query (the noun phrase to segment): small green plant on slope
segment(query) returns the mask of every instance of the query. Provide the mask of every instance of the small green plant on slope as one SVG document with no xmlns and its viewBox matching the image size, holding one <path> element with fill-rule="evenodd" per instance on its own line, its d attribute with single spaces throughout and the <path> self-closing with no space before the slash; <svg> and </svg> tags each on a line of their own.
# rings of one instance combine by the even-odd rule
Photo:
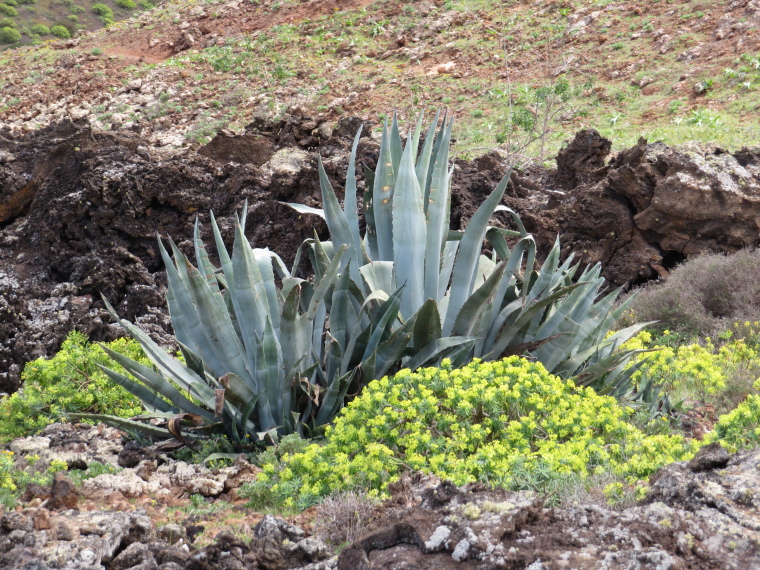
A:
<svg viewBox="0 0 760 570">
<path fill-rule="evenodd" d="M 71 38 L 69 30 L 65 27 L 60 25 L 56 25 L 50 29 L 50 33 L 57 37 L 64 39 Z"/>
<path fill-rule="evenodd" d="M 113 12 L 111 8 L 105 4 L 101 3 L 94 3 L 91 8 L 91 12 L 103 18 L 107 18 L 113 20 Z"/>
<path fill-rule="evenodd" d="M 21 40 L 21 33 L 13 28 L 9 27 L 0 28 L 0 43 L 7 44 L 12 44 L 17 42 Z"/>
<path fill-rule="evenodd" d="M 13 18 L 18 16 L 18 12 L 17 11 L 14 7 L 7 4 L 1 4 L 0 2 L 0 13 L 4 14 L 9 17 Z"/>
<path fill-rule="evenodd" d="M 73 331 L 68 336 L 58 353 L 51 359 L 38 359 L 27 364 L 22 373 L 23 386 L 19 391 L 0 401 L 0 442 L 5 442 L 17 437 L 32 435 L 51 423 L 63 418 L 68 412 L 106 413 L 127 417 L 139 415 L 143 411 L 139 401 L 122 388 L 113 384 L 98 366 L 108 365 L 124 371 L 111 360 L 100 346 L 89 343 L 83 334 Z M 137 343 L 127 339 L 120 339 L 105 345 L 110 349 L 119 351 L 144 364 L 148 362 Z"/>
</svg>

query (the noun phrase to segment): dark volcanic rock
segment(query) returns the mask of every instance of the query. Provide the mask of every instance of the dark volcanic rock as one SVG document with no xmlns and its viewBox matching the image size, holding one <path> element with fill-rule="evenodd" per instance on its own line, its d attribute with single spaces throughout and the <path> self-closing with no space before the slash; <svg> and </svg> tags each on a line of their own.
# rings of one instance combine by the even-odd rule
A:
<svg viewBox="0 0 760 570">
<path fill-rule="evenodd" d="M 604 177 L 604 172 L 605 161 L 611 149 L 611 141 L 603 137 L 595 129 L 584 129 L 577 133 L 569 146 L 559 152 L 556 159 L 557 167 L 557 176 L 566 188 L 573 188 L 581 184 L 595 183 Z"/>
<path fill-rule="evenodd" d="M 23 364 L 37 357 L 53 355 L 69 330 L 77 328 L 95 340 L 110 340 L 121 333 L 104 311 L 100 295 L 107 297 L 122 317 L 134 321 L 165 345 L 172 341 L 167 335 L 171 330 L 164 303 L 162 266 L 155 235 L 171 236 L 186 253 L 190 253 L 194 219 L 200 215 L 206 240 L 210 237 L 208 219 L 210 209 L 217 215 L 225 238 L 231 237 L 232 215 L 249 199 L 249 236 L 256 246 L 269 247 L 290 261 L 298 245 L 316 229 L 324 237 L 326 228 L 319 218 L 298 216 L 276 201 L 285 200 L 316 204 L 319 193 L 314 156 L 299 149 L 279 148 L 263 168 L 252 164 L 221 163 L 201 155 L 164 157 L 152 154 L 134 133 L 94 133 L 65 122 L 17 139 L 0 136 L 0 364 L 0 390 L 15 391 Z M 342 148 L 343 142 L 338 138 L 321 148 L 330 173 L 346 171 L 340 157 L 332 160 L 333 148 Z"/>
<path fill-rule="evenodd" d="M 536 234 L 540 248 L 547 253 L 559 233 L 563 246 L 563 257 L 573 253 L 583 264 L 602 263 L 602 273 L 615 287 L 667 276 L 669 268 L 687 257 L 707 251 L 734 252 L 745 247 L 757 245 L 760 233 L 760 149 L 745 149 L 733 155 L 717 148 L 691 145 L 669 148 L 661 143 L 649 144 L 642 138 L 636 146 L 618 153 L 605 167 L 602 162 L 610 146 L 594 131 L 581 131 L 566 150 L 558 155 L 558 170 L 546 179 L 548 186 L 559 189 L 543 208 L 525 213 L 526 228 Z"/>
<path fill-rule="evenodd" d="M 51 496 L 46 505 L 47 509 L 56 509 L 67 508 L 72 509 L 76 508 L 79 497 L 79 494 L 73 482 L 62 472 L 56 472 L 54 478 L 50 492 Z"/>
<path fill-rule="evenodd" d="M 694 472 L 698 472 L 725 467 L 728 463 L 730 458 L 726 450 L 717 441 L 702 448 L 688 464 L 688 467 Z"/>
<path fill-rule="evenodd" d="M 130 441 L 122 448 L 118 455 L 118 466 L 126 468 L 132 468 L 137 466 L 142 460 L 154 460 L 156 457 L 156 452 L 149 448 L 141 446 L 137 441 Z"/>
</svg>

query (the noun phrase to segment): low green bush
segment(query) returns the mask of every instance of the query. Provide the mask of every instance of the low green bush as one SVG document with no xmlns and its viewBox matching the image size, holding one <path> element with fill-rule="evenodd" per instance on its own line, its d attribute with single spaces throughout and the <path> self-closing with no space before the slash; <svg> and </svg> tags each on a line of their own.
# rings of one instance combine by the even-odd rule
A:
<svg viewBox="0 0 760 570">
<path fill-rule="evenodd" d="M 121 7 L 125 9 L 131 10 L 136 8 L 136 5 L 134 1 L 130 0 L 116 0 L 116 4 Z"/>
<path fill-rule="evenodd" d="M 630 306 L 630 311 L 624 322 L 658 321 L 655 327 L 661 330 L 666 329 L 688 335 L 713 336 L 726 329 L 730 323 L 738 321 L 754 321 L 760 319 L 760 252 L 748 250 L 743 250 L 732 255 L 706 254 L 690 259 L 675 269 L 667 280 L 662 283 L 656 283 L 642 288 Z"/>
<path fill-rule="evenodd" d="M 50 33 L 59 38 L 63 39 L 67 39 L 71 37 L 69 30 L 65 27 L 61 25 L 57 25 L 50 28 Z"/>
<path fill-rule="evenodd" d="M 462 369 L 453 369 L 446 360 L 442 367 L 400 372 L 393 377 L 371 382 L 357 398 L 343 410 L 332 427 L 327 428 L 325 445 L 314 443 L 297 452 L 259 458 L 264 470 L 256 482 L 245 487 L 244 494 L 259 505 L 277 505 L 287 508 L 306 508 L 331 493 L 356 489 L 368 490 L 373 496 L 382 495 L 388 484 L 397 480 L 404 471 L 426 471 L 459 484 L 478 481 L 509 488 L 532 488 L 541 491 L 558 478 L 612 473 L 633 485 L 665 464 L 690 458 L 699 446 L 678 435 L 647 435 L 626 421 L 633 411 L 619 407 L 615 400 L 549 374 L 541 364 L 514 357 L 500 361 L 484 363 L 476 360 Z"/>
<path fill-rule="evenodd" d="M 0 13 L 4 14 L 9 17 L 16 17 L 18 16 L 18 12 L 14 7 L 7 4 L 1 4 L 0 2 Z"/>
<path fill-rule="evenodd" d="M 7 44 L 12 44 L 17 42 L 21 40 L 21 33 L 17 30 L 13 28 L 9 27 L 0 28 L 0 43 Z"/>
<path fill-rule="evenodd" d="M 31 29 L 32 33 L 36 35 L 41 35 L 40 36 L 49 34 L 50 33 L 50 29 L 46 26 L 42 24 L 36 24 L 31 27 Z"/>
<path fill-rule="evenodd" d="M 138 399 L 108 379 L 97 365 L 106 365 L 122 373 L 123 369 L 113 362 L 97 344 L 90 344 L 85 336 L 77 332 L 71 332 L 58 353 L 51 359 L 38 359 L 27 364 L 22 373 L 23 386 L 20 390 L 0 401 L 0 442 L 6 442 L 17 437 L 32 435 L 71 412 L 100 413 L 129 417 L 140 414 L 143 409 Z M 119 339 L 106 345 L 110 348 L 126 354 L 144 364 L 150 365 L 138 343 L 130 339 Z"/>
<path fill-rule="evenodd" d="M 14 7 L 18 5 L 18 2 L 15 0 L 3 0 L 3 3 L 7 5 L 12 6 Z"/>
<path fill-rule="evenodd" d="M 113 20 L 113 13 L 112 9 L 108 6 L 102 3 L 94 3 L 91 8 L 91 12 L 103 18 L 107 18 L 108 19 Z"/>
<path fill-rule="evenodd" d="M 3 18 L 1 19 L 0 20 L 0 29 L 5 28 L 16 28 L 17 26 L 16 22 L 13 20 L 9 18 Z"/>
</svg>

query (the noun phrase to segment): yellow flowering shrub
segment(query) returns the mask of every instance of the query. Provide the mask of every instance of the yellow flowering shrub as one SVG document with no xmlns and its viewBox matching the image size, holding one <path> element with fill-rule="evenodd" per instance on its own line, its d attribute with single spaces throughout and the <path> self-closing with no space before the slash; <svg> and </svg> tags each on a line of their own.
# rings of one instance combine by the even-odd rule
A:
<svg viewBox="0 0 760 570">
<path fill-rule="evenodd" d="M 304 508 L 333 492 L 360 487 L 381 496 L 389 483 L 397 480 L 404 471 L 426 471 L 460 484 L 476 481 L 515 488 L 517 473 L 541 473 L 545 479 L 571 474 L 584 476 L 611 471 L 633 483 L 649 475 L 662 465 L 691 457 L 698 446 L 676 435 L 647 436 L 626 421 L 631 411 L 620 407 L 613 398 L 599 395 L 592 388 L 581 388 L 548 373 L 542 365 L 515 356 L 495 363 L 474 361 L 464 368 L 454 370 L 446 360 L 442 367 L 400 372 L 393 377 L 371 382 L 357 398 L 346 407 L 327 431 L 324 444 L 312 444 L 299 452 L 283 455 L 281 461 L 265 462 L 257 481 L 242 491 L 252 497 L 288 507 Z"/>
<path fill-rule="evenodd" d="M 44 486 L 50 486 L 53 481 L 54 474 L 61 471 L 65 471 L 75 484 L 79 485 L 84 480 L 106 473 L 116 473 L 122 469 L 106 464 L 96 461 L 89 462 L 86 470 L 68 470 L 68 463 L 62 460 L 54 459 L 49 462 L 40 463 L 40 457 L 35 454 L 18 457 L 11 450 L 2 450 L 0 454 L 0 504 L 8 508 L 15 508 L 19 503 L 19 499 L 29 483 Z"/>
<path fill-rule="evenodd" d="M 736 340 L 730 340 L 717 349 L 709 337 L 701 344 L 695 343 L 678 345 L 675 337 L 668 330 L 661 336 L 658 343 L 653 342 L 651 333 L 643 331 L 623 345 L 625 349 L 645 349 L 653 351 L 641 354 L 631 363 L 646 360 L 645 364 L 633 375 L 633 381 L 636 386 L 645 378 L 653 380 L 655 384 L 664 386 L 666 392 L 677 392 L 683 395 L 700 396 L 716 394 L 726 389 L 726 382 L 738 369 L 758 360 L 760 354 L 752 341 L 735 334 Z"/>
<path fill-rule="evenodd" d="M 718 354 L 708 339 L 704 346 L 696 343 L 672 347 L 668 344 L 653 344 L 651 332 L 643 331 L 623 345 L 625 349 L 645 349 L 653 351 L 640 354 L 630 364 L 642 360 L 647 361 L 633 376 L 632 380 L 636 386 L 645 378 L 653 380 L 655 384 L 664 386 L 665 391 L 686 390 L 693 392 L 712 394 L 724 388 L 726 378 L 725 369 L 733 355 L 730 350 Z M 667 343 L 669 334 L 666 330 L 661 341 Z"/>
<path fill-rule="evenodd" d="M 0 490 L 5 492 L 10 491 L 15 491 L 17 488 L 12 475 L 14 466 L 14 453 L 8 450 L 0 451 Z"/>
<path fill-rule="evenodd" d="M 742 340 L 755 351 L 760 349 L 760 321 L 745 321 L 733 322 L 730 327 L 719 334 L 719 338 L 726 341 L 733 339 L 738 340 Z"/>
<path fill-rule="evenodd" d="M 712 432 L 706 436 L 705 443 L 719 441 L 728 451 L 733 452 L 743 448 L 760 446 L 760 379 L 754 383 L 753 387 L 756 393 L 750 395 L 732 411 L 720 417 Z"/>
</svg>

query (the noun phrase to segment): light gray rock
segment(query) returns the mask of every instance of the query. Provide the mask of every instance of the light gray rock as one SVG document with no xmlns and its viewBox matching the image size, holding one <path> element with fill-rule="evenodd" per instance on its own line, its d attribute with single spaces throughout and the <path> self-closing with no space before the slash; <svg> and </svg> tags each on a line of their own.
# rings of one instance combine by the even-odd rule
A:
<svg viewBox="0 0 760 570">
<path fill-rule="evenodd" d="M 15 530 L 8 532 L 4 529 L 8 526 L 3 523 L 0 538 L 0 568 L 21 568 L 26 557 L 29 541 L 35 552 L 36 561 L 54 569 L 79 570 L 105 570 L 104 564 L 110 562 L 119 548 L 126 543 L 148 542 L 152 533 L 151 521 L 145 513 L 97 512 L 81 512 L 70 510 L 54 516 L 52 520 L 52 532 Z M 98 533 L 93 533 L 92 529 L 97 529 Z"/>
</svg>

